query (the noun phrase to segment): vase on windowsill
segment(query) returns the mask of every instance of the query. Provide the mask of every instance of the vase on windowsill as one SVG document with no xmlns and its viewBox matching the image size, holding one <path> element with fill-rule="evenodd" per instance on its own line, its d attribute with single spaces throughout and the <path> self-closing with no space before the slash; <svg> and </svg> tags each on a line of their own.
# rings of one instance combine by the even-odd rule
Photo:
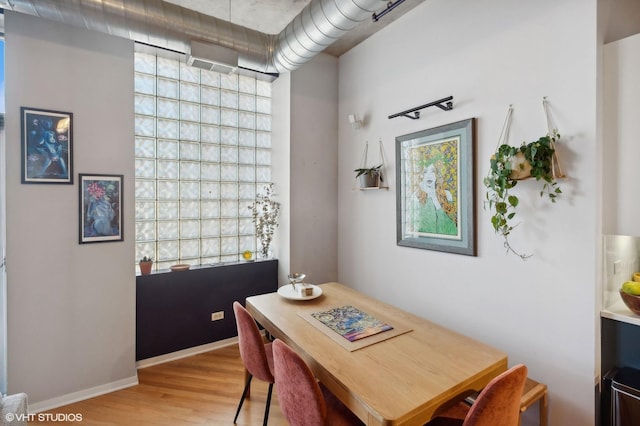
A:
<svg viewBox="0 0 640 426">
<path fill-rule="evenodd" d="M 274 184 L 270 183 L 264 187 L 264 192 L 256 194 L 255 202 L 247 208 L 251 210 L 253 222 L 255 226 L 255 233 L 258 246 L 257 249 L 257 258 L 261 260 L 271 258 L 271 252 L 270 247 L 275 229 L 278 227 L 278 215 L 281 204 L 273 199 L 275 195 Z"/>
<path fill-rule="evenodd" d="M 272 258 L 272 252 L 269 246 L 264 247 L 264 246 L 258 250 L 257 255 L 258 259 L 261 260 L 267 260 Z"/>
</svg>

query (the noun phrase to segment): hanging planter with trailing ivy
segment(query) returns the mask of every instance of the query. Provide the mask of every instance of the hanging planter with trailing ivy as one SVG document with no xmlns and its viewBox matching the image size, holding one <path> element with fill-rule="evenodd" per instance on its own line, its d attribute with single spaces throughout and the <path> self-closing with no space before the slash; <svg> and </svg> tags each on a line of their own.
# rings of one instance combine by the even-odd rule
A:
<svg viewBox="0 0 640 426">
<path fill-rule="evenodd" d="M 559 163 L 555 145 L 560 140 L 560 135 L 556 129 L 551 129 L 548 134 L 530 143 L 524 143 L 517 148 L 504 143 L 500 143 L 490 161 L 490 170 L 483 183 L 487 189 L 485 203 L 485 209 L 492 211 L 491 223 L 496 233 L 504 238 L 504 247 L 509 251 L 524 260 L 531 256 L 517 251 L 512 247 L 509 241 L 510 234 L 517 225 L 514 221 L 519 203 L 519 197 L 510 192 L 521 179 L 533 178 L 543 183 L 539 194 L 542 198 L 546 196 L 553 204 L 562 192 L 558 184 L 557 178 L 564 177 Z M 501 137 L 501 142 L 507 137 L 512 109 L 510 106 Z M 550 121 L 545 98 L 543 102 L 549 125 Z"/>
</svg>

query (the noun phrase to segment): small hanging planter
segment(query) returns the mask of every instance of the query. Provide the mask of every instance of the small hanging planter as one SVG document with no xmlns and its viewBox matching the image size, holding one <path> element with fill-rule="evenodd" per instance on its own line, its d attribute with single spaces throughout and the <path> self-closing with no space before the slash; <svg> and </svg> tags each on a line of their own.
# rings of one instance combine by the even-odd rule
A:
<svg viewBox="0 0 640 426">
<path fill-rule="evenodd" d="M 519 198 L 509 191 L 515 187 L 519 180 L 533 178 L 544 183 L 540 192 L 541 197 L 546 196 L 553 204 L 562 192 L 556 179 L 565 177 L 560 166 L 555 146 L 556 142 L 560 139 L 560 135 L 556 129 L 550 130 L 548 134 L 530 143 L 524 143 L 517 148 L 504 143 L 510 122 L 512 108 L 510 106 L 500 140 L 501 141 L 490 161 L 490 170 L 483 183 L 487 189 L 485 203 L 485 207 L 492 211 L 491 223 L 496 233 L 504 238 L 504 245 L 508 252 L 515 254 L 524 260 L 531 256 L 517 251 L 511 246 L 508 237 L 517 224 L 513 224 L 519 202 Z M 543 104 L 549 122 L 549 117 L 545 97 Z"/>
<path fill-rule="evenodd" d="M 382 142 L 380 139 L 379 145 L 380 153 L 379 152 L 380 165 L 369 167 L 367 165 L 368 141 L 365 143 L 365 147 L 364 149 L 360 168 L 354 169 L 356 182 L 353 188 L 355 190 L 357 186 L 360 190 L 371 189 L 388 189 L 384 181 L 385 177 L 384 156 Z"/>
<path fill-rule="evenodd" d="M 369 188 L 380 187 L 380 183 L 384 181 L 381 171 L 382 164 L 369 168 L 360 168 L 353 170 L 356 172 L 356 176 L 359 180 L 361 188 Z"/>
<path fill-rule="evenodd" d="M 509 177 L 513 179 L 519 180 L 524 179 L 531 177 L 531 171 L 532 167 L 530 162 L 526 158 L 524 153 L 518 150 L 511 159 L 511 173 Z"/>
</svg>

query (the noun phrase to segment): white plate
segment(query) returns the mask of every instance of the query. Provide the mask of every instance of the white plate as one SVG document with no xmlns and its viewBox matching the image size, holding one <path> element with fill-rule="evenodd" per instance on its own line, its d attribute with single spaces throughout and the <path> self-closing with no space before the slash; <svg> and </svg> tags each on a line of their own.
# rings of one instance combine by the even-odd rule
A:
<svg viewBox="0 0 640 426">
<path fill-rule="evenodd" d="M 294 289 L 292 285 L 287 284 L 278 288 L 278 294 L 282 297 L 291 300 L 307 300 L 314 299 L 318 297 L 322 294 L 322 289 L 316 285 L 310 284 L 305 284 L 313 288 L 311 295 L 307 296 L 303 296 Z"/>
</svg>

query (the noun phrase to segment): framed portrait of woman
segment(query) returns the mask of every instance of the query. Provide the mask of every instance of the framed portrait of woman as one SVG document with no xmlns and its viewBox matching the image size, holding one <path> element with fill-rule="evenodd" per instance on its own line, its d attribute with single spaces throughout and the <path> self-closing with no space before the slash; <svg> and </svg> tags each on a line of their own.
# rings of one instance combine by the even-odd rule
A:
<svg viewBox="0 0 640 426">
<path fill-rule="evenodd" d="M 475 118 L 461 121 L 397 137 L 396 136 L 397 244 L 403 246 L 476 256 L 475 222 Z"/>
</svg>

